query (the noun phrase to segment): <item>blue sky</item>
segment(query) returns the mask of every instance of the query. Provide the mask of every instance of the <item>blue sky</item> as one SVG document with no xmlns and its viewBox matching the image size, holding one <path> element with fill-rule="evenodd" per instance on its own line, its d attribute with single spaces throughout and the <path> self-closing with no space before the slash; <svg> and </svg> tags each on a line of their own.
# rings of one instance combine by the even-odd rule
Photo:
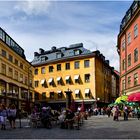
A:
<svg viewBox="0 0 140 140">
<path fill-rule="evenodd" d="M 0 1 L 0 19 L 1 27 L 22 47 L 25 51 L 26 56 L 29 61 L 33 61 L 33 52 L 38 51 L 39 48 L 43 48 L 46 50 L 50 49 L 53 46 L 60 47 L 82 42 L 84 45 L 84 47 L 93 51 L 97 49 L 106 57 L 106 59 L 110 60 L 110 65 L 115 67 L 119 71 L 119 57 L 116 50 L 117 40 L 117 36 L 119 32 L 119 28 L 121 20 L 130 6 L 133 1 L 71 1 L 28 1 L 30 0 L 22 1 Z"/>
</svg>

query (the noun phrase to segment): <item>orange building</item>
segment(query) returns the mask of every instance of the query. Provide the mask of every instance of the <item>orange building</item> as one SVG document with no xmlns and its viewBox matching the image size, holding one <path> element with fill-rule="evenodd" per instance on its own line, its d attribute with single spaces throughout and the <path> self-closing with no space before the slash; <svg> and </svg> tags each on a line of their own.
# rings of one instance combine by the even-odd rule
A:
<svg viewBox="0 0 140 140">
<path fill-rule="evenodd" d="M 106 58 L 98 51 L 91 52 L 91 51 L 84 48 L 82 43 L 77 44 L 73 44 L 68 47 L 55 48 L 57 47 L 52 47 L 51 50 L 46 51 L 42 49 L 38 52 L 34 52 L 34 58 L 32 64 L 35 68 L 34 74 L 35 96 L 35 101 L 43 102 L 51 105 L 56 107 L 60 105 L 65 106 L 66 102 L 66 96 L 65 91 L 70 90 L 72 91 L 72 99 L 74 99 L 76 104 L 81 104 L 83 100 L 87 106 L 91 106 L 97 101 L 103 105 L 112 101 L 112 90 L 111 85 L 112 87 L 111 80 L 112 72 L 113 68 L 109 66 L 109 61 L 104 59 Z"/>
<path fill-rule="evenodd" d="M 118 46 L 118 52 L 120 56 L 120 93 L 128 95 L 135 92 L 140 91 L 140 59 L 139 55 L 140 51 L 140 12 L 140 1 L 134 1 L 126 13 L 126 14 L 122 20 L 120 27 L 120 32 L 118 36 L 118 43 L 117 48 Z"/>
</svg>

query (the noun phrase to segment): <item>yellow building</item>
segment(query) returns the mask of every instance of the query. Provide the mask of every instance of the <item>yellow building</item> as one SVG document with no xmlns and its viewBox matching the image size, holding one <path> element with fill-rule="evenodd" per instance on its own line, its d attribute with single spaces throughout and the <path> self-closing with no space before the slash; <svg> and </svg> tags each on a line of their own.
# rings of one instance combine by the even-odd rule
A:
<svg viewBox="0 0 140 140">
<path fill-rule="evenodd" d="M 34 58 L 32 62 L 32 64 L 35 68 L 34 74 L 35 96 L 35 100 L 37 101 L 41 101 L 50 105 L 56 108 L 59 106 L 65 106 L 66 100 L 66 96 L 65 91 L 69 90 L 68 89 L 72 91 L 72 97 L 78 106 L 84 99 L 85 104 L 89 105 L 93 105 L 96 101 L 100 103 L 109 103 L 111 99 L 111 72 L 112 68 L 109 65 L 109 61 L 105 60 L 105 57 L 98 51 L 92 52 L 84 48 L 82 43 L 79 44 L 75 44 L 71 45 L 68 47 L 62 47 L 60 48 L 52 47 L 51 50 L 45 51 L 43 49 L 39 49 L 39 53 L 37 52 L 34 53 Z"/>
<path fill-rule="evenodd" d="M 24 54 L 24 50 L 7 34 L 1 27 L 0 29 L 0 103 L 4 103 L 8 106 L 13 103 L 17 106 L 17 108 L 26 110 L 28 106 L 28 110 L 29 108 L 29 103 L 27 106 L 27 101 L 31 103 L 32 102 L 34 97 L 33 78 L 33 73 L 32 73 L 34 69 L 32 65 L 27 61 L 25 56 Z"/>
</svg>

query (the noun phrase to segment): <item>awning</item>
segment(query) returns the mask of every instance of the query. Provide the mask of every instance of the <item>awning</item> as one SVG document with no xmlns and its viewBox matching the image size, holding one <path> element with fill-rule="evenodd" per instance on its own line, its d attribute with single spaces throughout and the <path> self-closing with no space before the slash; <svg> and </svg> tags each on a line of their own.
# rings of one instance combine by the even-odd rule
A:
<svg viewBox="0 0 140 140">
<path fill-rule="evenodd" d="M 57 81 L 60 81 L 61 79 L 61 77 L 57 77 Z"/>
<path fill-rule="evenodd" d="M 70 76 L 66 76 L 65 79 L 68 80 L 70 79 Z"/>
<path fill-rule="evenodd" d="M 53 78 L 50 78 L 48 81 L 50 84 L 53 80 Z"/>
<path fill-rule="evenodd" d="M 57 91 L 57 93 L 62 93 L 62 91 Z"/>
<path fill-rule="evenodd" d="M 75 94 L 79 94 L 80 90 L 78 88 L 76 91 L 75 89 Z"/>
<path fill-rule="evenodd" d="M 40 84 L 44 84 L 46 79 L 42 79 L 44 80 L 41 80 Z"/>
<path fill-rule="evenodd" d="M 75 75 L 74 78 L 75 80 L 79 79 L 79 75 Z"/>
<path fill-rule="evenodd" d="M 85 93 L 89 93 L 90 91 L 90 89 L 85 89 Z"/>
</svg>

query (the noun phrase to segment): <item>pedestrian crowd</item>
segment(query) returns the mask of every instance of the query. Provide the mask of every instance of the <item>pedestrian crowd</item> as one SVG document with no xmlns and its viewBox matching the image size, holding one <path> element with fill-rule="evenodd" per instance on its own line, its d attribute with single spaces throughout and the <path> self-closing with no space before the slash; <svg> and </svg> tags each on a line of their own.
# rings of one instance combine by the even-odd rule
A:
<svg viewBox="0 0 140 140">
<path fill-rule="evenodd" d="M 0 120 L 1 130 L 6 130 L 6 122 L 8 118 L 10 125 L 11 128 L 15 129 L 16 128 L 15 123 L 16 118 L 17 116 L 17 112 L 16 108 L 14 104 L 11 104 L 7 109 L 6 106 L 4 104 L 0 104 Z"/>
<path fill-rule="evenodd" d="M 117 106 L 111 107 L 113 108 L 108 107 L 110 111 L 111 115 L 112 113 L 113 119 L 114 121 L 118 121 L 119 120 L 119 116 L 123 116 L 125 122 L 126 121 L 127 121 L 129 116 L 135 118 L 133 117 L 137 117 L 139 121 L 140 117 L 140 107 L 132 107 L 125 105 L 124 105 L 120 107 L 116 105 Z"/>
</svg>

